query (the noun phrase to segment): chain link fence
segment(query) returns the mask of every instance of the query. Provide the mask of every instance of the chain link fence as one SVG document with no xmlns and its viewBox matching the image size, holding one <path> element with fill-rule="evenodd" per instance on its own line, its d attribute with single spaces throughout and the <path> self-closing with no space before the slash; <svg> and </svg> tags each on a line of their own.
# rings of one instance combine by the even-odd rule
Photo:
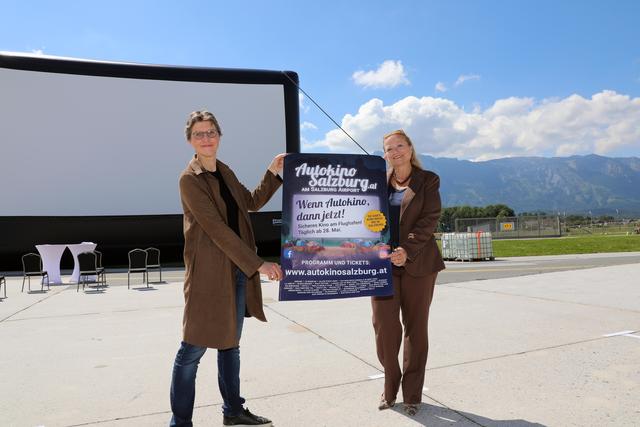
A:
<svg viewBox="0 0 640 427">
<path fill-rule="evenodd" d="M 562 236 L 561 221 L 559 216 L 520 216 L 516 217 L 480 218 L 459 218 L 455 219 L 455 232 L 490 232 L 493 239 L 522 238 L 551 237 L 557 237 Z"/>
</svg>

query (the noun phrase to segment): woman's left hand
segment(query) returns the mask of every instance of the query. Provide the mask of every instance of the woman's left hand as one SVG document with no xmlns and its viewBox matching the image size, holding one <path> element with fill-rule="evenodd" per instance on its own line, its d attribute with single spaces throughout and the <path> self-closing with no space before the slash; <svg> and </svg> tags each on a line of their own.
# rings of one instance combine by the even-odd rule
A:
<svg viewBox="0 0 640 427">
<path fill-rule="evenodd" d="M 283 153 L 276 155 L 272 161 L 268 169 L 275 175 L 278 175 L 282 176 L 283 167 L 284 165 L 284 157 L 288 154 L 284 153 Z"/>
<path fill-rule="evenodd" d="M 397 248 L 393 250 L 390 256 L 391 260 L 392 263 L 396 266 L 401 267 L 405 265 L 407 260 L 407 254 L 405 250 L 401 247 L 397 247 Z"/>
</svg>

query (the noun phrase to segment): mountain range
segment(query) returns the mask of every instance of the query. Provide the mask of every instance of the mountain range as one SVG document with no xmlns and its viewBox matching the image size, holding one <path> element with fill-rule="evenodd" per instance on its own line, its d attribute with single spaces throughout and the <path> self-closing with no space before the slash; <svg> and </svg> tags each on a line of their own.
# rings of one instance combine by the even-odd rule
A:
<svg viewBox="0 0 640 427">
<path fill-rule="evenodd" d="M 540 157 L 511 157 L 479 162 L 421 155 L 421 160 L 424 168 L 435 172 L 441 177 L 441 195 L 444 207 L 464 205 L 483 206 L 494 204 L 506 204 L 517 212 L 544 211 L 548 213 L 587 213 L 591 211 L 593 215 L 611 214 L 625 217 L 640 215 L 640 157 L 612 158 L 596 155 L 546 158 Z"/>
</svg>

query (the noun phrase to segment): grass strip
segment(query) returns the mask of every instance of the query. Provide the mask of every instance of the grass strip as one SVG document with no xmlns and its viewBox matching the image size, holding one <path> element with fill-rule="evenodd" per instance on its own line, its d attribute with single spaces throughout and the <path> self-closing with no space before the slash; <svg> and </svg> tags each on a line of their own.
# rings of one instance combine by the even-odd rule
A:
<svg viewBox="0 0 640 427">
<path fill-rule="evenodd" d="M 590 235 L 592 236 L 569 237 L 536 239 L 498 240 L 493 240 L 493 246 L 494 256 L 499 257 L 526 256 L 559 255 L 570 254 L 604 253 L 619 252 L 631 252 L 640 251 L 640 236 L 636 235 Z"/>
</svg>

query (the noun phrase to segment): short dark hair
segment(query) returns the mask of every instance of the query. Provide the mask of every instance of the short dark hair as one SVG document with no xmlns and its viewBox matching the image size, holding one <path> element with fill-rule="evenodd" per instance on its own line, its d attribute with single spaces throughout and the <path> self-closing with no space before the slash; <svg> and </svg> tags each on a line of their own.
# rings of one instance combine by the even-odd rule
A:
<svg viewBox="0 0 640 427">
<path fill-rule="evenodd" d="M 189 139 L 190 141 L 192 129 L 195 123 L 200 122 L 207 121 L 211 122 L 217 131 L 218 135 L 222 136 L 222 132 L 218 122 L 214 114 L 206 110 L 199 111 L 194 111 L 189 114 L 185 128 L 185 135 L 188 141 Z"/>
</svg>

